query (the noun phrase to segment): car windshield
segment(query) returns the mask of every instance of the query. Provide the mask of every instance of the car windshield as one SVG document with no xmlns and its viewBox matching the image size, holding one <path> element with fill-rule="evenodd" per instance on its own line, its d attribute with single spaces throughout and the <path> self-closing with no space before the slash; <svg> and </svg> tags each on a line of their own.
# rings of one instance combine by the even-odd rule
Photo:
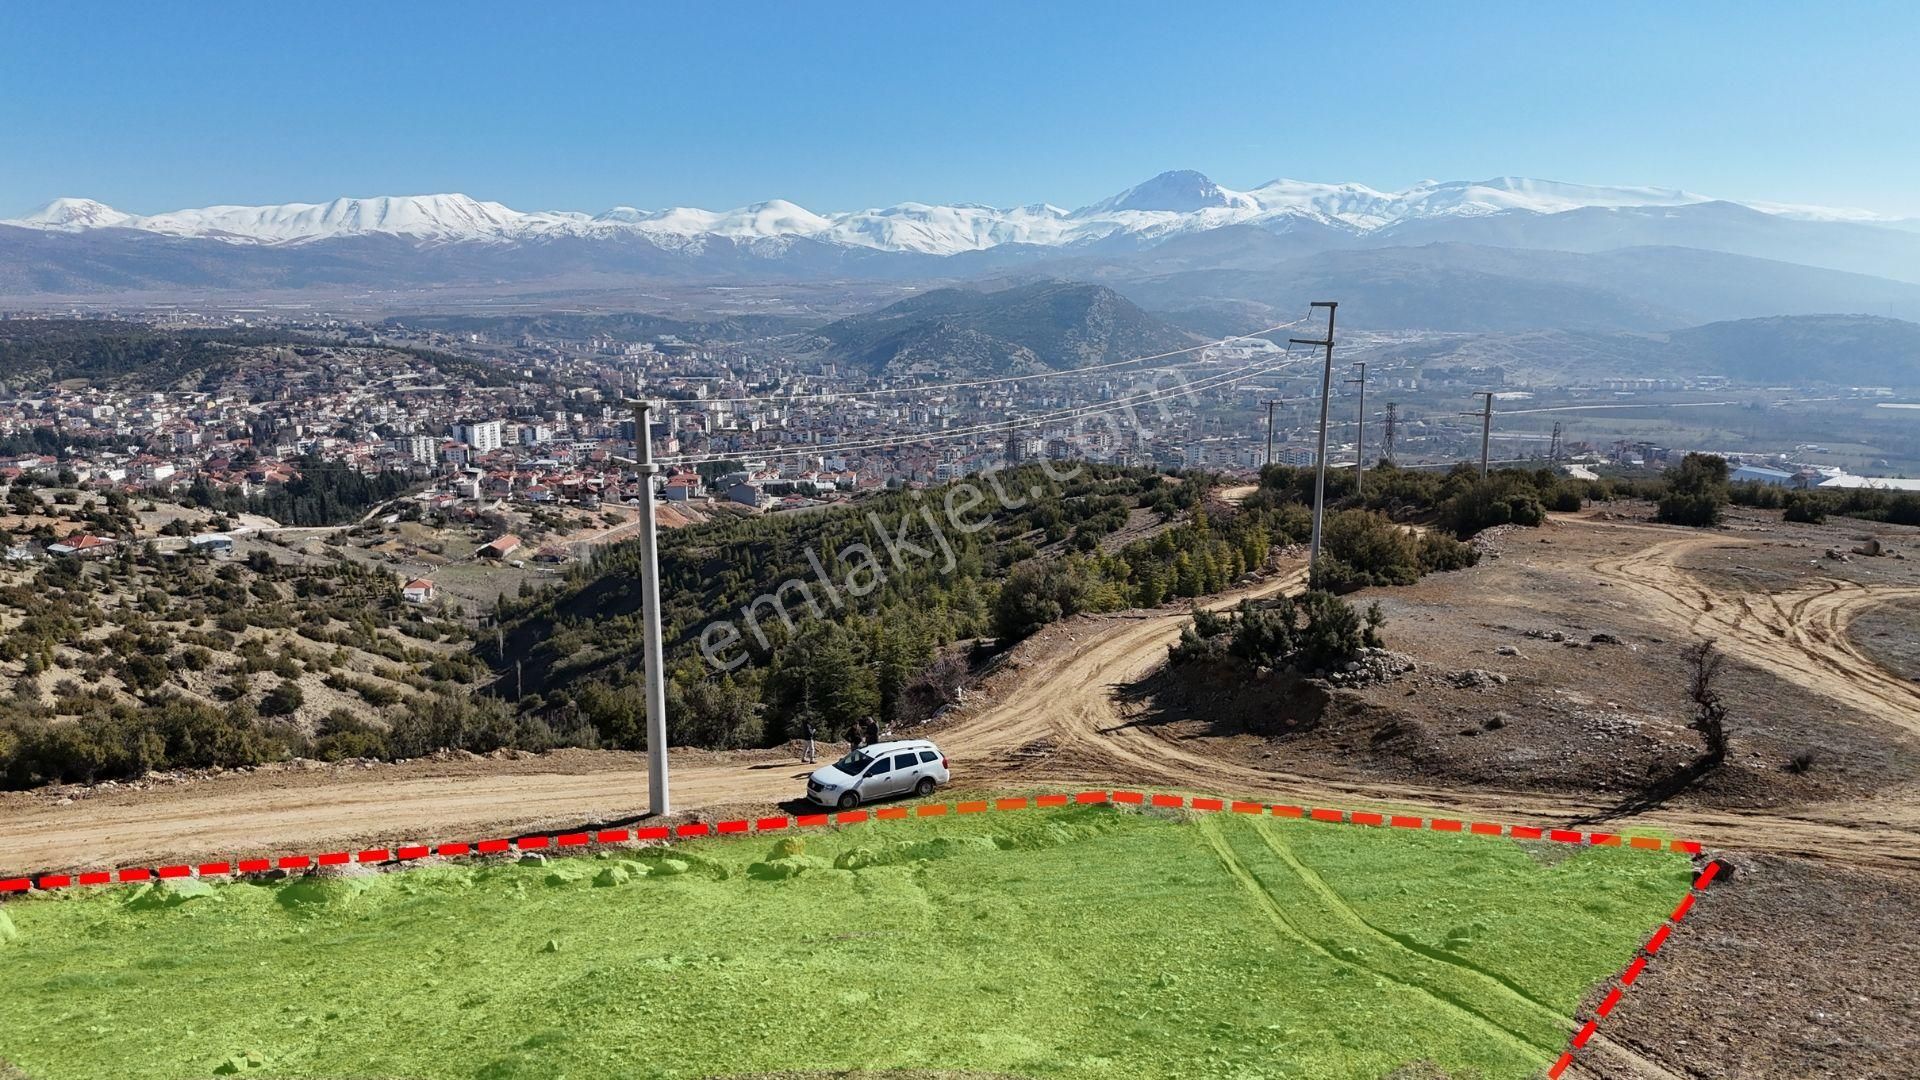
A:
<svg viewBox="0 0 1920 1080">
<path fill-rule="evenodd" d="M 835 768 L 844 773 L 851 776 L 858 776 L 872 760 L 870 756 L 860 751 L 853 751 L 835 763 Z"/>
</svg>

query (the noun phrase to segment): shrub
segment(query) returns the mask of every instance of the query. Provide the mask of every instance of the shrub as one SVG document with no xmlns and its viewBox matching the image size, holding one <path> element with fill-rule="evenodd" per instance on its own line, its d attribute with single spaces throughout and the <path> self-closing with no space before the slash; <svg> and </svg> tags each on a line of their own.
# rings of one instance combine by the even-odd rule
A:
<svg viewBox="0 0 1920 1080">
<path fill-rule="evenodd" d="M 1669 471 L 1665 493 L 1658 500 L 1657 519 L 1665 523 L 1694 526 L 1717 526 L 1722 520 L 1730 497 L 1727 461 L 1720 456 L 1695 453 L 1688 453 L 1678 468 Z"/>
<path fill-rule="evenodd" d="M 1057 562 L 1023 564 L 1015 568 L 998 592 L 992 615 L 992 629 L 995 636 L 1007 644 L 1023 639 L 1047 624 L 1082 610 L 1083 582 L 1064 565 Z"/>
<path fill-rule="evenodd" d="M 1458 569 L 1473 565 L 1479 556 L 1470 546 L 1442 533 L 1430 532 L 1423 535 L 1393 523 L 1379 512 L 1354 510 L 1338 512 L 1325 522 L 1321 560 L 1313 569 L 1313 586 L 1332 593 L 1350 592 L 1363 587 L 1412 584 L 1425 573 Z"/>
<path fill-rule="evenodd" d="M 227 767 L 259 763 L 283 755 L 286 747 L 278 738 L 256 726 L 244 711 L 224 713 L 189 702 L 173 701 L 157 707 L 114 706 L 93 701 L 82 714 L 68 721 L 17 721 L 0 739 L 0 775 L 10 787 L 27 787 L 56 782 L 92 783 L 100 780 L 133 777 L 152 770 L 180 767 Z"/>
<path fill-rule="evenodd" d="M 1296 597 L 1283 597 L 1261 606 L 1245 600 L 1233 613 L 1222 615 L 1200 608 L 1169 654 L 1175 664 L 1232 658 L 1250 665 L 1277 669 L 1312 670 L 1336 667 L 1355 657 L 1363 648 L 1380 646 L 1379 628 L 1385 620 L 1377 604 L 1370 605 L 1364 616 L 1339 597 L 1323 592 L 1309 592 Z"/>
<path fill-rule="evenodd" d="M 350 758 L 387 758 L 390 752 L 386 733 L 346 709 L 335 709 L 328 713 L 319 726 L 313 748 L 314 756 L 331 762 Z"/>
<path fill-rule="evenodd" d="M 263 696 L 259 707 L 262 714 L 269 716 L 281 716 L 293 714 L 304 702 L 304 695 L 297 683 L 283 681 Z"/>
<path fill-rule="evenodd" d="M 755 697 L 731 679 L 726 677 L 698 681 L 684 686 L 676 679 L 669 686 L 668 711 L 670 742 L 720 749 L 733 749 L 759 745 L 763 728 Z"/>
<path fill-rule="evenodd" d="M 125 657 L 120 668 L 120 674 L 129 687 L 137 691 L 153 690 L 166 682 L 172 672 L 164 660 L 159 656 L 144 653 Z"/>
<path fill-rule="evenodd" d="M 1792 492 L 1785 497 L 1783 516 L 1785 521 L 1816 524 L 1824 523 L 1827 516 L 1827 510 L 1824 502 L 1816 495 L 1803 492 Z"/>
<path fill-rule="evenodd" d="M 1482 479 L 1470 479 L 1439 506 L 1439 523 L 1458 537 L 1465 538 L 1485 529 L 1505 525 L 1537 526 L 1545 520 L 1545 510 L 1531 474 L 1515 471 L 1500 471 Z M 1452 477 L 1450 483 L 1459 485 L 1464 478 Z"/>
</svg>

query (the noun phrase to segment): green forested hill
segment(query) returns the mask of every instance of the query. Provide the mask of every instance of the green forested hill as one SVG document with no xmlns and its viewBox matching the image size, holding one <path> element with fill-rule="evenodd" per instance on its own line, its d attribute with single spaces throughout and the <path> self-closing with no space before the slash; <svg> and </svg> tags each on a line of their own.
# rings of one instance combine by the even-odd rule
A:
<svg viewBox="0 0 1920 1080">
<path fill-rule="evenodd" d="M 246 359 L 251 348 L 317 349 L 331 344 L 296 333 L 261 329 L 214 329 L 162 330 L 136 323 L 105 320 L 0 319 L 0 382 L 12 387 L 37 387 L 73 379 L 99 385 L 118 383 L 132 389 L 159 389 Z M 463 378 L 480 385 L 500 385 L 508 381 L 504 373 L 478 361 L 429 349 L 402 347 L 390 349 L 422 360 L 447 376 Z"/>
<path fill-rule="evenodd" d="M 233 331 L 219 330 L 163 331 L 133 323 L 85 320 L 0 320 L 0 381 L 18 385 L 37 385 L 68 380 L 104 383 L 123 379 L 134 386 L 161 386 L 231 359 L 239 346 L 289 343 L 288 336 L 264 331 Z"/>
<path fill-rule="evenodd" d="M 818 514 L 748 518 L 672 531 L 662 536 L 663 618 L 672 670 L 669 711 L 677 742 L 720 747 L 781 741 L 813 719 L 820 732 L 836 734 L 868 714 L 889 722 L 905 709 L 942 645 L 977 636 L 1017 637 L 1054 618 L 1217 591 L 1265 557 L 1281 515 L 1245 515 L 1217 526 L 1195 511 L 1206 484 L 1198 479 L 1174 480 L 1144 471 L 1085 466 L 1077 477 L 1056 485 L 1037 467 L 1008 471 L 998 482 L 1020 505 L 1002 506 L 985 481 L 968 481 L 989 497 L 961 520 L 990 522 L 971 534 L 953 527 L 943 509 L 950 488 L 886 494 Z M 483 655 L 525 692 L 521 707 L 565 727 L 584 719 L 614 745 L 639 746 L 644 725 L 638 550 L 629 544 L 609 549 L 550 594 L 502 600 L 500 633 L 480 636 Z M 1177 525 L 1111 552 L 1100 544 L 1142 506 Z M 701 634 L 717 622 L 732 625 L 707 639 L 732 670 L 722 673 L 700 658 Z M 790 630 L 767 598 L 750 618 L 744 611 L 776 591 L 794 623 Z M 866 551 L 885 577 L 865 569 Z M 939 522 L 942 545 L 926 515 Z"/>
<path fill-rule="evenodd" d="M 934 369 L 992 373 L 1061 370 L 1180 349 L 1197 343 L 1199 339 L 1150 315 L 1114 291 L 1099 285 L 1048 281 L 989 292 L 963 288 L 938 289 L 894 303 L 880 310 L 836 321 L 813 332 L 814 341 L 827 357 L 862 369 L 894 371 Z"/>
</svg>

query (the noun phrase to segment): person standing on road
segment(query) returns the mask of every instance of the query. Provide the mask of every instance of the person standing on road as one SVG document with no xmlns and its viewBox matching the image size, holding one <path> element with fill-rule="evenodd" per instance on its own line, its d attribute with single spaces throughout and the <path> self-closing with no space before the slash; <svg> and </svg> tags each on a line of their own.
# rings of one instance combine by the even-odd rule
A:
<svg viewBox="0 0 1920 1080">
<path fill-rule="evenodd" d="M 816 729 L 812 718 L 808 717 L 805 721 L 804 728 L 804 743 L 802 755 L 802 762 L 809 764 L 814 763 L 816 759 Z"/>
<path fill-rule="evenodd" d="M 865 720 L 868 746 L 878 744 L 881 740 L 881 733 L 877 718 L 870 716 Z"/>
</svg>

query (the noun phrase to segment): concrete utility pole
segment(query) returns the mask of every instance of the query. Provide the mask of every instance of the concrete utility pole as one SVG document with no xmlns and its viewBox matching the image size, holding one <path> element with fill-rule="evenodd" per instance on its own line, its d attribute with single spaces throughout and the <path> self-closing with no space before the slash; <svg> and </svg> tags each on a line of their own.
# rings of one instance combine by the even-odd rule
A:
<svg viewBox="0 0 1920 1080">
<path fill-rule="evenodd" d="M 1358 378 L 1346 380 L 1347 383 L 1359 383 L 1359 401 L 1358 424 L 1356 439 L 1356 494 L 1363 494 L 1365 401 L 1367 362 L 1356 362 L 1360 374 Z"/>
<path fill-rule="evenodd" d="M 635 405 L 635 455 L 640 484 L 640 541 L 642 561 L 642 595 L 650 814 L 662 817 L 670 813 L 663 648 L 660 606 L 660 587 L 653 479 L 660 469 L 653 461 L 650 434 L 650 404 L 642 400 Z"/>
<path fill-rule="evenodd" d="M 1271 466 L 1274 461 L 1273 455 L 1274 439 L 1274 408 L 1285 401 L 1278 399 L 1262 401 L 1267 410 L 1266 423 L 1266 445 L 1265 464 Z"/>
<path fill-rule="evenodd" d="M 1493 392 L 1477 392 L 1472 396 L 1481 396 L 1485 399 L 1483 410 L 1481 414 L 1483 423 L 1482 444 L 1480 460 L 1480 477 L 1484 480 L 1488 474 L 1488 468 L 1490 433 L 1492 410 L 1494 396 Z"/>
<path fill-rule="evenodd" d="M 1334 328 L 1337 302 L 1329 301 L 1312 301 L 1310 307 L 1328 309 L 1329 319 L 1325 340 L 1291 338 L 1289 343 L 1322 346 L 1325 350 L 1316 461 L 1317 471 L 1313 511 L 1309 571 L 1309 581 L 1320 554 L 1321 546 L 1324 494 L 1326 471 L 1326 452 L 1328 413 L 1334 340 Z"/>
</svg>

